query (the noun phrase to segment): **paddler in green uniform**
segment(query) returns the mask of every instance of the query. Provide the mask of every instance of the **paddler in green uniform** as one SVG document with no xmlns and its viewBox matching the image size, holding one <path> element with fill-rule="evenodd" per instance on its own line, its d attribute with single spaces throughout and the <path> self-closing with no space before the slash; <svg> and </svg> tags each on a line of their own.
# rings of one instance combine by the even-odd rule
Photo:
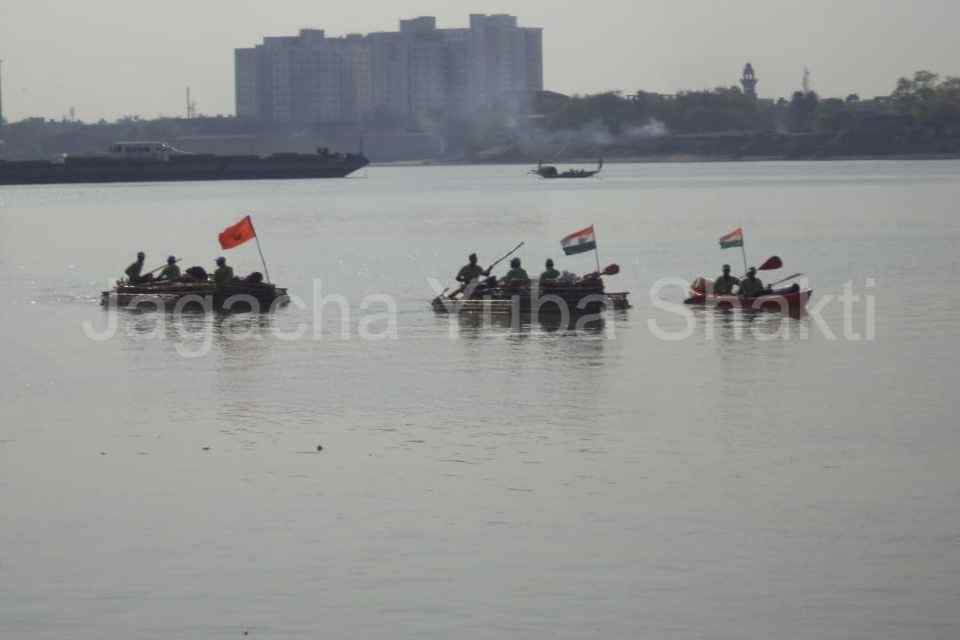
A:
<svg viewBox="0 0 960 640">
<path fill-rule="evenodd" d="M 145 253 L 141 251 L 137 255 L 137 261 L 128 266 L 125 272 L 129 284 L 138 284 L 151 281 L 153 278 L 151 274 L 144 276 L 141 275 L 145 260 Z"/>
<path fill-rule="evenodd" d="M 471 253 L 468 259 L 468 264 L 462 267 L 456 276 L 456 280 L 461 283 L 460 289 L 452 295 L 454 296 L 461 292 L 469 299 L 473 294 L 480 282 L 480 277 L 489 276 L 489 269 L 485 270 L 478 265 L 478 257 L 476 253 Z"/>
<path fill-rule="evenodd" d="M 234 272 L 232 267 L 228 266 L 224 257 L 220 257 L 216 259 L 217 268 L 213 275 L 213 279 L 217 287 L 218 288 L 222 288 L 234 280 Z"/>
<path fill-rule="evenodd" d="M 511 268 L 503 279 L 504 284 L 511 286 L 528 286 L 530 282 L 530 278 L 526 271 L 522 267 L 521 258 L 513 258 L 511 261 Z"/>
<path fill-rule="evenodd" d="M 713 289 L 714 294 L 719 296 L 724 295 L 732 295 L 734 286 L 735 286 L 740 284 L 740 280 L 730 274 L 731 268 L 729 264 L 725 264 L 722 269 L 724 273 L 715 281 Z"/>
<path fill-rule="evenodd" d="M 562 274 L 554 267 L 554 263 L 552 259 L 547 259 L 545 266 L 546 270 L 540 275 L 540 284 L 555 284 Z"/>
<path fill-rule="evenodd" d="M 469 263 L 461 268 L 455 279 L 466 287 L 478 280 L 482 276 L 488 276 L 489 272 L 478 265 L 478 257 L 476 253 L 473 253 L 468 257 Z"/>
<path fill-rule="evenodd" d="M 741 297 L 750 298 L 754 298 L 764 294 L 765 290 L 764 286 L 760 279 L 756 276 L 758 270 L 754 267 L 750 267 L 745 277 L 740 283 L 739 293 Z"/>
<path fill-rule="evenodd" d="M 167 260 L 167 264 L 163 269 L 157 278 L 158 281 L 173 281 L 178 280 L 181 276 L 181 270 L 177 263 L 175 256 L 169 256 Z"/>
</svg>

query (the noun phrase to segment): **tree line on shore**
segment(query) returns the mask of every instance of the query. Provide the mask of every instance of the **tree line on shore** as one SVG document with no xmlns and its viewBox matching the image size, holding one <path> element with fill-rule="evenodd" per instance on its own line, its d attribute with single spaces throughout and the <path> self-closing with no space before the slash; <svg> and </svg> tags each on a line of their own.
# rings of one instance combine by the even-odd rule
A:
<svg viewBox="0 0 960 640">
<path fill-rule="evenodd" d="M 545 92 L 535 97 L 531 116 L 495 110 L 467 117 L 448 117 L 440 112 L 413 132 L 399 122 L 381 123 L 364 132 L 364 127 L 316 127 L 308 137 L 310 144 L 384 134 L 386 128 L 398 134 L 432 136 L 440 141 L 435 155 L 449 159 L 525 159 L 609 152 L 610 156 L 683 154 L 728 155 L 780 155 L 929 153 L 960 154 L 960 77 L 943 77 L 928 71 L 917 71 L 912 78 L 900 78 L 890 95 L 863 100 L 854 93 L 842 98 L 822 98 L 812 91 L 796 91 L 789 99 L 759 100 L 745 94 L 738 86 L 665 95 L 640 91 L 630 95 L 613 92 L 568 97 Z M 32 118 L 0 128 L 0 153 L 8 157 L 48 157 L 53 154 L 89 151 L 119 140 L 176 140 L 227 137 L 258 139 L 280 151 L 284 135 L 304 140 L 303 127 L 277 128 L 235 118 L 223 117 L 188 120 L 175 118 L 147 120 L 131 115 L 111 123 L 90 124 Z M 410 148 L 411 159 L 423 157 L 425 147 Z M 699 139 L 696 145 L 684 139 Z"/>
<path fill-rule="evenodd" d="M 551 115 L 547 127 L 554 129 L 576 128 L 598 119 L 615 133 L 652 120 L 663 122 L 670 132 L 685 134 L 728 131 L 785 131 L 797 133 L 848 130 L 881 126 L 922 127 L 942 131 L 960 127 L 960 77 L 942 77 L 929 71 L 917 71 L 912 78 L 901 78 L 890 95 L 864 101 L 855 93 L 842 98 L 823 99 L 814 92 L 797 91 L 789 99 L 757 100 L 743 93 L 739 87 L 721 87 L 711 90 L 681 92 L 670 96 L 641 92 L 628 96 L 612 93 L 572 97 L 562 109 Z"/>
<path fill-rule="evenodd" d="M 813 91 L 796 91 L 789 99 L 767 100 L 753 98 L 737 87 L 719 87 L 711 90 L 683 91 L 671 96 L 640 91 L 632 95 L 610 92 L 566 98 L 555 109 L 547 111 L 533 126 L 519 126 L 504 115 L 457 128 L 459 136 L 478 150 L 482 145 L 519 148 L 529 157 L 531 149 L 552 142 L 560 145 L 567 155 L 580 156 L 592 149 L 610 155 L 671 155 L 812 157 L 849 155 L 937 154 L 960 155 L 960 77 L 943 77 L 928 71 L 917 71 L 912 78 L 901 78 L 890 95 L 864 99 L 854 93 L 841 98 L 822 98 Z"/>
</svg>

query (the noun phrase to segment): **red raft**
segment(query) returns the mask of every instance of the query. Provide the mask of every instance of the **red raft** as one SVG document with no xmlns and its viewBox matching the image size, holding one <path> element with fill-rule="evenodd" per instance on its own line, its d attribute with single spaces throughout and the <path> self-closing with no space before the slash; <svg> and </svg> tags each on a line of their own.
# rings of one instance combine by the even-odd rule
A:
<svg viewBox="0 0 960 640">
<path fill-rule="evenodd" d="M 799 315 L 804 311 L 813 291 L 809 289 L 802 289 L 796 285 L 789 288 L 771 291 L 763 295 L 751 298 L 742 297 L 735 295 L 716 295 L 709 293 L 712 289 L 712 282 L 701 278 L 695 281 L 691 287 L 691 297 L 684 301 L 687 305 L 706 305 L 715 306 L 722 309 L 739 309 L 749 311 L 771 311 Z"/>
</svg>

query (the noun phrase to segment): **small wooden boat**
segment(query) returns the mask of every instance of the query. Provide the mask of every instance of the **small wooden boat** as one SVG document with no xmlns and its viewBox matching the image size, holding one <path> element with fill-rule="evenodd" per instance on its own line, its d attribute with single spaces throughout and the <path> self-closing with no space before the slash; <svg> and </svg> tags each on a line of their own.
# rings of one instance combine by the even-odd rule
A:
<svg viewBox="0 0 960 640">
<path fill-rule="evenodd" d="M 457 297 L 439 296 L 432 301 L 432 307 L 437 313 L 450 314 L 506 315 L 518 314 L 525 316 L 556 316 L 560 315 L 577 316 L 597 314 L 607 309 L 629 309 L 628 292 L 606 293 L 603 281 L 599 276 L 593 274 L 574 283 L 542 285 L 536 281 L 527 287 L 507 287 L 491 282 L 482 284 L 468 297 Z"/>
<path fill-rule="evenodd" d="M 113 290 L 102 292 L 101 301 L 103 306 L 144 310 L 174 310 L 244 312 L 269 312 L 289 303 L 287 290 L 268 283 L 237 280 L 220 288 L 210 281 L 185 282 L 149 282 L 135 285 L 120 281 Z"/>
<path fill-rule="evenodd" d="M 699 278 L 691 289 L 691 295 L 684 303 L 688 305 L 707 305 L 729 310 L 738 309 L 748 311 L 771 311 L 799 315 L 804 311 L 813 291 L 808 289 L 804 290 L 797 285 L 788 288 L 770 291 L 759 296 L 753 297 L 743 297 L 736 295 L 717 295 L 710 293 L 713 283 Z M 704 287 L 703 284 L 709 282 L 709 286 Z"/>
<path fill-rule="evenodd" d="M 601 173 L 603 166 L 603 159 L 599 159 L 597 170 L 570 169 L 561 173 L 555 166 L 549 165 L 543 165 L 541 161 L 535 169 L 531 170 L 531 174 L 538 175 L 544 179 L 576 179 L 593 177 Z"/>
</svg>

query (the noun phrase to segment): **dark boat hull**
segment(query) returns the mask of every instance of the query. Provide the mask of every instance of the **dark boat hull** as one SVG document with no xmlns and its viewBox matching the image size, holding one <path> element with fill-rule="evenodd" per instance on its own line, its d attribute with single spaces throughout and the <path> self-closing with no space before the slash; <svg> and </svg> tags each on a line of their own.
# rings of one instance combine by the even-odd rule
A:
<svg viewBox="0 0 960 640">
<path fill-rule="evenodd" d="M 221 156 L 197 154 L 171 157 L 168 161 L 140 162 L 105 157 L 67 158 L 64 163 L 42 162 L 0 162 L 0 185 L 166 182 L 342 178 L 368 165 L 368 161 L 363 155 L 339 155 L 279 154 L 267 157 L 251 156 Z"/>
<path fill-rule="evenodd" d="M 203 312 L 207 311 L 261 313 L 271 312 L 289 303 L 289 297 L 286 289 L 267 284 L 238 283 L 219 289 L 208 283 L 178 283 L 169 285 L 121 285 L 110 291 L 103 291 L 100 303 L 106 307 L 134 309 L 142 311 L 153 311 L 157 310 Z"/>
<path fill-rule="evenodd" d="M 743 298 L 733 295 L 726 296 L 706 295 L 699 293 L 695 293 L 684 303 L 690 305 L 708 305 L 730 310 L 737 309 L 748 311 L 771 311 L 797 315 L 802 313 L 812 295 L 812 290 L 792 290 L 781 292 L 776 292 L 753 298 Z"/>
<path fill-rule="evenodd" d="M 437 313 L 456 314 L 548 316 L 571 316 L 600 314 L 607 308 L 622 309 L 629 308 L 627 293 L 620 292 L 609 294 L 602 288 L 572 287 L 559 287 L 539 290 L 516 290 L 496 289 L 471 298 L 450 299 L 441 296 L 433 299 L 432 306 Z"/>
<path fill-rule="evenodd" d="M 603 161 L 601 158 L 596 170 L 571 169 L 561 173 L 555 166 L 539 164 L 536 169 L 531 170 L 531 173 L 539 176 L 544 179 L 578 179 L 591 178 L 597 176 L 603 169 Z"/>
<path fill-rule="evenodd" d="M 585 171 L 572 174 L 565 173 L 554 175 L 541 175 L 542 178 L 551 180 L 558 179 L 582 179 L 595 177 L 600 171 Z"/>
</svg>

